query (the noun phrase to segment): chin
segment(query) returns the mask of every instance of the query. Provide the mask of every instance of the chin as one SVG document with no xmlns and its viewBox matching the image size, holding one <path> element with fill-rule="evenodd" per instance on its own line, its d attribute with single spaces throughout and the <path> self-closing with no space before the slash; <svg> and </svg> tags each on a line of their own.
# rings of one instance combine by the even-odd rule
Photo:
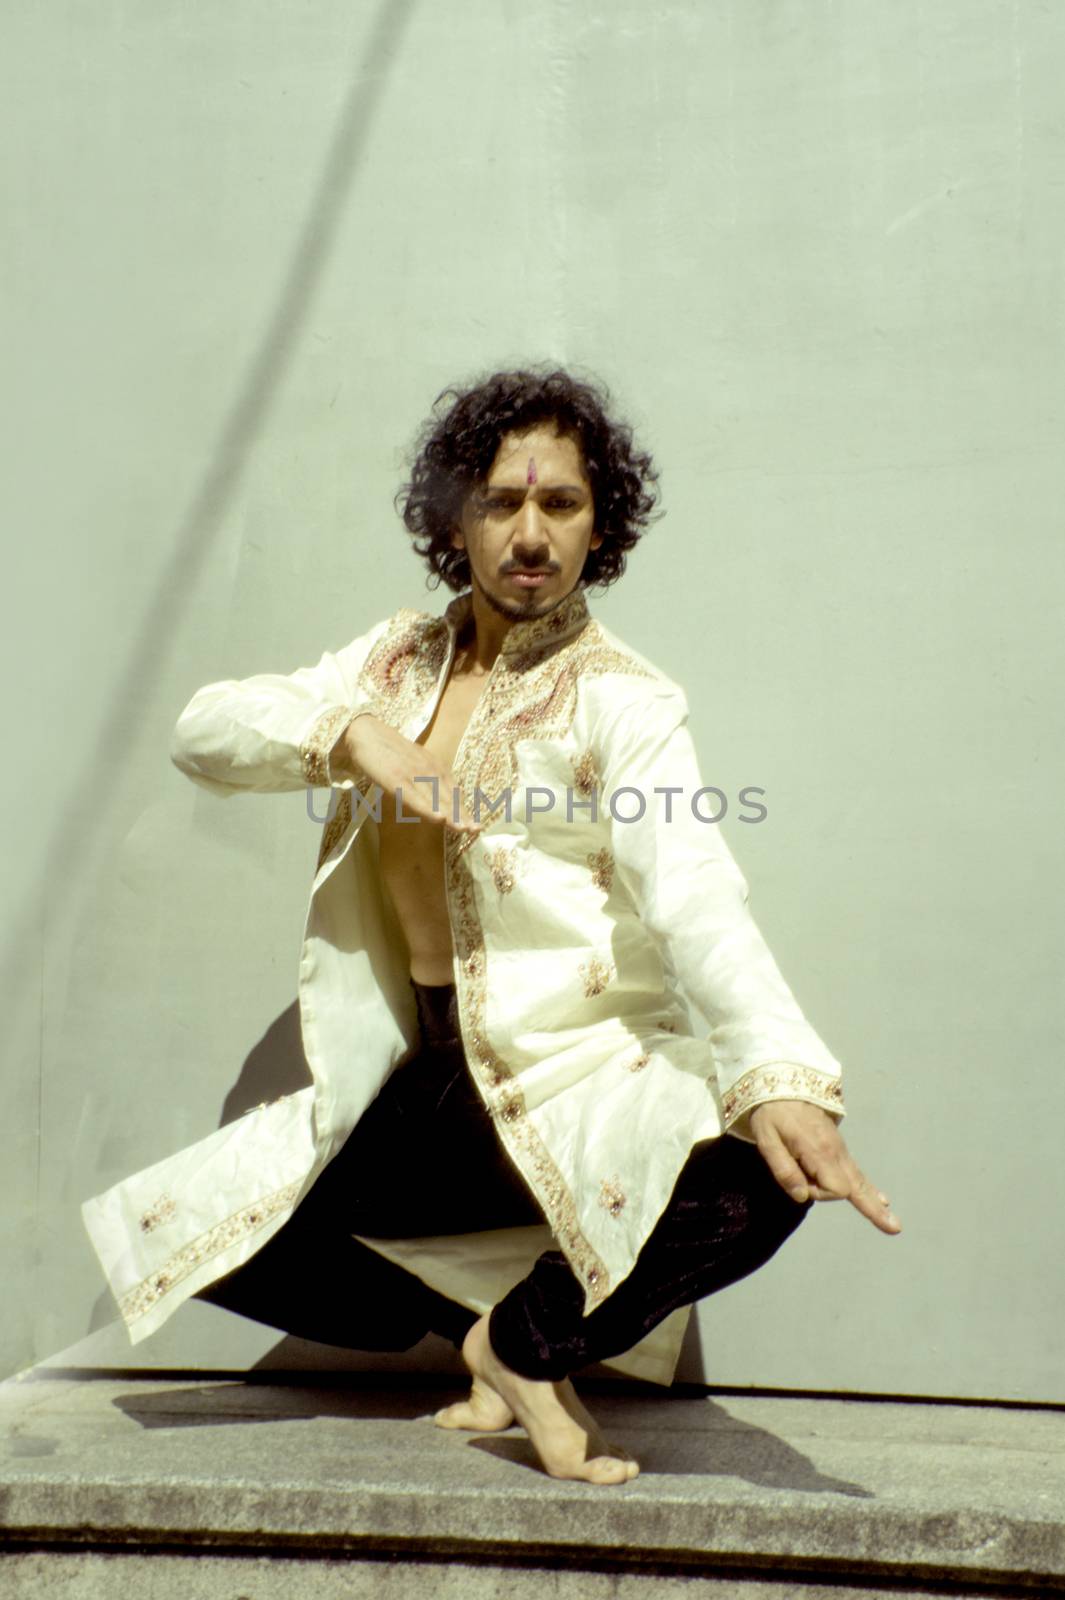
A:
<svg viewBox="0 0 1065 1600">
<path fill-rule="evenodd" d="M 539 590 L 531 590 L 523 595 L 500 595 L 481 586 L 484 597 L 492 607 L 502 614 L 513 619 L 522 619 L 550 609 L 559 602 L 559 596 L 552 594 L 544 597 Z"/>
</svg>

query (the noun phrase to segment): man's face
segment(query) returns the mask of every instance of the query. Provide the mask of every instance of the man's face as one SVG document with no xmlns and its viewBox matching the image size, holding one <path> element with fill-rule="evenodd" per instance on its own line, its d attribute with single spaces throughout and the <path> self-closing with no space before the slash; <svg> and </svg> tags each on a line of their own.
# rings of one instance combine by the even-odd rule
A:
<svg viewBox="0 0 1065 1600">
<path fill-rule="evenodd" d="M 468 553 L 473 585 L 496 611 L 514 620 L 536 618 L 551 610 L 576 587 L 590 549 L 599 548 L 603 537 L 594 531 L 595 509 L 578 442 L 569 437 L 560 437 L 550 423 L 524 433 L 506 434 L 483 484 L 466 499 L 459 526 L 453 531 L 452 544 Z"/>
</svg>

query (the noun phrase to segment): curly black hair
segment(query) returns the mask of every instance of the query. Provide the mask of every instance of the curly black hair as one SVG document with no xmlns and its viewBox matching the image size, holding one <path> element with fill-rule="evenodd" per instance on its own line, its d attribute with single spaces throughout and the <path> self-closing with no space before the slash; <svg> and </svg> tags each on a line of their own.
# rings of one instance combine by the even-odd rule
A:
<svg viewBox="0 0 1065 1600">
<path fill-rule="evenodd" d="M 469 494 L 485 480 L 505 435 L 552 422 L 560 435 L 574 438 L 581 450 L 595 506 L 595 530 L 603 536 L 599 548 L 589 551 L 581 577 L 588 588 L 606 588 L 624 573 L 627 556 L 656 514 L 658 472 L 650 455 L 634 449 L 631 428 L 608 415 L 610 396 L 604 385 L 578 380 L 564 370 L 534 367 L 494 372 L 467 387 L 450 386 L 441 392 L 418 436 L 410 480 L 398 491 L 394 501 L 417 551 L 437 580 L 457 592 L 472 583 L 467 554 L 451 546 L 451 534 Z"/>
</svg>

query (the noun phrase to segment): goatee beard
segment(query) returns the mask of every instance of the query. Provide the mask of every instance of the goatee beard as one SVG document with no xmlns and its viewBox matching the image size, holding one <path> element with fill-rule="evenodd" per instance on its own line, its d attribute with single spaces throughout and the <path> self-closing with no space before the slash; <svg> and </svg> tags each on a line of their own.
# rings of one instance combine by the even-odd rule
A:
<svg viewBox="0 0 1065 1600">
<path fill-rule="evenodd" d="M 545 614 L 560 602 L 554 599 L 538 610 L 538 599 L 535 590 L 530 590 L 525 600 L 503 600 L 493 595 L 470 573 L 472 580 L 482 597 L 492 609 L 509 621 L 529 620 Z"/>
</svg>

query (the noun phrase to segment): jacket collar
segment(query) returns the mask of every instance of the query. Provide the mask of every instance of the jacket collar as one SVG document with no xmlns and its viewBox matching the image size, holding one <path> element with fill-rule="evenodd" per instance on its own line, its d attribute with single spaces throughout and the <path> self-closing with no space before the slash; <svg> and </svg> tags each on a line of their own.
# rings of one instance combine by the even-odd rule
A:
<svg viewBox="0 0 1065 1600">
<path fill-rule="evenodd" d="M 575 589 L 550 611 L 542 616 L 513 623 L 504 637 L 500 654 L 515 661 L 519 657 L 528 657 L 577 634 L 590 620 L 584 585 L 580 581 Z M 452 635 L 457 636 L 472 613 L 472 591 L 468 590 L 455 597 L 446 608 L 443 619 Z"/>
</svg>

